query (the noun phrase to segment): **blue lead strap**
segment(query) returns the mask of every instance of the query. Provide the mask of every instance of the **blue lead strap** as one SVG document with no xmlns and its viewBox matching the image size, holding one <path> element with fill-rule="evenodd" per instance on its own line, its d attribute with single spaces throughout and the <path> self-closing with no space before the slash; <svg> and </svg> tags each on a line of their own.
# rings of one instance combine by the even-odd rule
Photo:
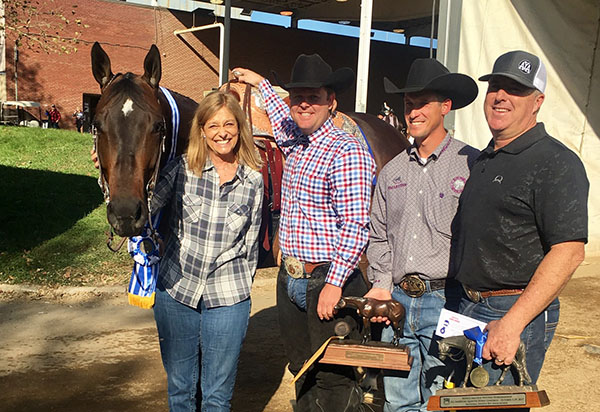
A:
<svg viewBox="0 0 600 412">
<path fill-rule="evenodd" d="M 158 232 L 152 233 L 147 223 L 140 236 L 132 237 L 128 239 L 128 250 L 134 261 L 131 277 L 128 288 L 128 300 L 129 304 L 146 309 L 150 309 L 154 306 L 156 285 L 160 267 L 160 253 L 158 241 L 161 237 Z M 179 127 L 180 119 L 179 111 L 176 103 L 170 92 L 165 88 L 160 85 L 160 89 L 168 102 L 171 108 L 172 132 L 170 153 L 167 161 L 171 161 L 175 157 Z M 158 228 L 162 215 L 160 210 L 152 216 L 152 228 Z"/>
<path fill-rule="evenodd" d="M 355 122 L 357 127 L 361 133 L 365 142 L 366 142 L 367 148 L 374 162 L 375 162 L 375 157 L 373 151 L 367 138 L 360 126 Z M 375 176 L 372 182 L 373 186 L 375 186 L 377 182 L 377 176 Z"/>
<path fill-rule="evenodd" d="M 481 330 L 477 325 L 476 327 L 463 331 L 465 337 L 471 340 L 475 341 L 476 345 L 475 356 L 474 360 L 478 365 L 482 365 L 482 350 L 487 340 L 488 333 Z"/>
</svg>

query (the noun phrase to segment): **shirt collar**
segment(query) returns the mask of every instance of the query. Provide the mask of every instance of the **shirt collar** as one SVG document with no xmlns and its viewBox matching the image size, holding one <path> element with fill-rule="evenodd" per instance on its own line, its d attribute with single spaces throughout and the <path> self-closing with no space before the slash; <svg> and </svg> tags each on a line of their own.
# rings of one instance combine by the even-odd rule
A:
<svg viewBox="0 0 600 412">
<path fill-rule="evenodd" d="M 236 175 L 239 180 L 243 183 L 247 175 L 247 168 L 241 166 L 243 165 L 239 164 L 236 171 Z M 216 175 L 216 170 L 214 164 L 211 159 L 208 155 L 206 161 L 204 168 L 203 167 L 203 172 L 206 172 L 213 169 Z"/>
<path fill-rule="evenodd" d="M 498 152 L 502 151 L 511 154 L 517 154 L 522 152 L 543 138 L 547 134 L 543 123 L 539 122 L 535 126 L 524 133 L 505 146 L 498 150 Z M 484 151 L 488 155 L 494 153 L 494 140 L 492 139 Z"/>
<path fill-rule="evenodd" d="M 327 120 L 323 123 L 323 125 L 311 134 L 308 137 L 310 141 L 311 144 L 316 142 L 323 138 L 324 137 L 328 136 L 329 134 L 335 126 L 334 127 L 333 121 L 331 116 L 329 116 Z"/>
<path fill-rule="evenodd" d="M 448 132 L 445 137 L 436 148 L 429 156 L 428 159 L 431 158 L 437 160 L 442 154 L 442 153 L 446 151 L 452 140 L 452 138 Z M 417 160 L 421 159 L 418 152 L 416 143 L 412 142 L 414 143 L 409 147 L 409 154 L 413 159 Z"/>
</svg>

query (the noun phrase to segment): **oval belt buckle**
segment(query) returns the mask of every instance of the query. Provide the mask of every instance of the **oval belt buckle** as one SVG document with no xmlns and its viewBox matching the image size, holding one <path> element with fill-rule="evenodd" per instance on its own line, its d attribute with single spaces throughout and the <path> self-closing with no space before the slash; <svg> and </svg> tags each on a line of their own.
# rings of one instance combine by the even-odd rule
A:
<svg viewBox="0 0 600 412">
<path fill-rule="evenodd" d="M 466 287 L 464 287 L 465 292 L 470 300 L 475 303 L 479 303 L 481 301 L 481 297 L 480 292 L 470 288 Z"/>
<path fill-rule="evenodd" d="M 297 259 L 293 257 L 286 257 L 284 261 L 285 268 L 288 275 L 295 279 L 302 278 L 304 274 L 304 270 L 302 262 Z"/>
<path fill-rule="evenodd" d="M 416 275 L 406 275 L 402 281 L 401 287 L 405 292 L 409 296 L 415 298 L 421 297 L 425 293 L 426 289 L 426 283 Z"/>
</svg>

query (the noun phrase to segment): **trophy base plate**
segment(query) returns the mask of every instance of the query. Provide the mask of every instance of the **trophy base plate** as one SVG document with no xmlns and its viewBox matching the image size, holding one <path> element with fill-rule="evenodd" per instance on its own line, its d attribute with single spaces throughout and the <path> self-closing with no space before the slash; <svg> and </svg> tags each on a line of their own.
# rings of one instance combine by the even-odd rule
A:
<svg viewBox="0 0 600 412">
<path fill-rule="evenodd" d="M 519 408 L 537 408 L 549 405 L 550 402 L 546 393 L 544 390 L 538 390 L 537 385 L 519 386 L 508 385 L 504 386 L 488 386 L 481 388 L 459 388 L 438 390 L 435 395 L 430 397 L 427 410 L 471 410 L 475 409 L 480 410 L 490 409 Z"/>
<path fill-rule="evenodd" d="M 366 344 L 361 344 L 357 341 L 347 340 L 343 341 L 329 343 L 322 358 L 318 362 L 323 363 L 386 369 L 409 371 L 411 367 L 412 361 L 409 348 L 403 345 L 397 346 L 388 343 L 376 342 L 369 342 Z"/>
</svg>

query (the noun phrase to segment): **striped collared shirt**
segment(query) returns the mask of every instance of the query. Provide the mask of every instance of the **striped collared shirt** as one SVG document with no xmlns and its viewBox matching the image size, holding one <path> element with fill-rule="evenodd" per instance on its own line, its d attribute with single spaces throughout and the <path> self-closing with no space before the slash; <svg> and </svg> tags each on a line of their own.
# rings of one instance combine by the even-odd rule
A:
<svg viewBox="0 0 600 412">
<path fill-rule="evenodd" d="M 229 306 L 249 298 L 258 258 L 258 236 L 261 220 L 261 212 L 263 193 L 263 182 L 260 172 L 239 165 L 235 176 L 230 182 L 220 185 L 219 177 L 211 160 L 207 159 L 201 179 L 197 177 L 189 168 L 185 155 L 169 163 L 162 171 L 152 199 L 152 209 L 156 210 L 168 204 L 171 210 L 168 228 L 169 236 L 160 268 L 160 280 L 169 294 L 178 301 L 189 306 L 196 308 L 202 298 L 207 307 Z"/>
<path fill-rule="evenodd" d="M 306 146 L 281 147 L 287 157 L 282 182 L 282 206 L 279 232 L 282 253 L 307 262 L 332 262 L 325 282 L 341 287 L 356 265 L 367 242 L 371 190 L 375 169 L 374 161 L 356 138 L 335 127 L 330 117 L 318 130 L 308 136 L 310 144 Z M 291 117 L 289 108 L 274 91 L 267 79 L 259 85 L 273 129 L 274 136 L 278 144 L 303 135 Z"/>
<path fill-rule="evenodd" d="M 398 284 L 403 276 L 410 273 L 422 273 L 424 280 L 442 279 L 448 277 L 451 233 L 451 224 L 457 210 L 459 197 L 469 176 L 469 170 L 479 153 L 479 151 L 447 135 L 434 152 L 426 159 L 421 159 L 414 144 L 407 150 L 400 153 L 383 168 L 379 175 L 372 206 L 370 238 L 367 255 L 369 262 L 368 277 L 375 287 L 391 290 L 393 284 Z"/>
</svg>

